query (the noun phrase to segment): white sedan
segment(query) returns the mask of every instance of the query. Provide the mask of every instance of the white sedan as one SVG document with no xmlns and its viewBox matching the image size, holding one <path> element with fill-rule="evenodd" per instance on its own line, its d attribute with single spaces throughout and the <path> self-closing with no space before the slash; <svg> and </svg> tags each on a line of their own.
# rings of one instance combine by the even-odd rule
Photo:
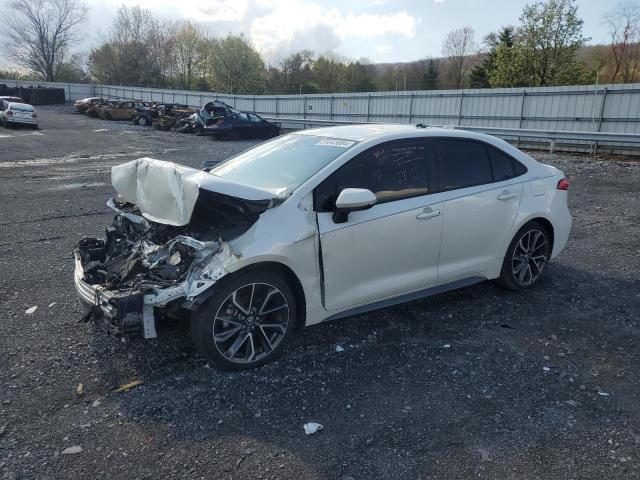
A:
<svg viewBox="0 0 640 480">
<path fill-rule="evenodd" d="M 0 100 L 0 124 L 6 127 L 17 125 L 22 125 L 31 126 L 37 128 L 38 124 L 36 109 L 31 105 L 25 103 L 13 102 L 6 100 Z"/>
<path fill-rule="evenodd" d="M 104 239 L 82 238 L 76 249 L 75 285 L 82 301 L 91 308 L 88 315 L 113 334 L 141 333 L 149 339 L 165 321 L 190 323 L 192 336 L 206 357 L 220 368 L 234 370 L 258 366 L 280 355 L 295 326 L 316 324 L 490 280 L 512 290 L 530 289 L 541 280 L 547 264 L 565 248 L 572 222 L 567 205 L 568 182 L 561 170 L 538 162 L 502 140 L 490 136 L 457 130 L 394 125 L 368 125 L 335 127 L 300 131 L 265 142 L 224 162 L 208 172 L 147 158 L 113 167 L 112 182 L 119 195 L 108 202 L 117 214 Z"/>
</svg>

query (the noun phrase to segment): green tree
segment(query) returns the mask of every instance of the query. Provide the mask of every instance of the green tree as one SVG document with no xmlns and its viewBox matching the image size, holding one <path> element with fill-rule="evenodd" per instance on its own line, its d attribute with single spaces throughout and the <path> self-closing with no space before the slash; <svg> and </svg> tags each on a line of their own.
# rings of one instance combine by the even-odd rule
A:
<svg viewBox="0 0 640 480">
<path fill-rule="evenodd" d="M 470 84 L 472 88 L 488 88 L 491 86 L 490 81 L 490 77 L 496 66 L 496 57 L 498 47 L 502 45 L 507 48 L 513 47 L 514 39 L 514 27 L 510 26 L 505 26 L 497 33 L 493 32 L 485 36 L 484 43 L 490 48 L 484 60 L 473 68 L 470 73 Z"/>
<path fill-rule="evenodd" d="M 321 93 L 330 92 L 339 92 L 344 90 L 347 76 L 347 67 L 340 58 L 333 56 L 323 55 L 316 60 L 313 66 L 313 70 L 314 79 Z"/>
<path fill-rule="evenodd" d="M 373 74 L 371 65 L 364 59 L 348 64 L 346 73 L 347 91 L 354 92 L 367 92 L 376 91 L 376 87 L 373 81 Z"/>
<path fill-rule="evenodd" d="M 264 92 L 264 63 L 260 55 L 252 46 L 243 35 L 236 36 L 231 35 L 214 43 L 209 61 L 213 64 L 212 81 L 212 87 L 216 90 L 224 93 L 237 94 L 255 94 Z"/>
<path fill-rule="evenodd" d="M 197 73 L 202 70 L 201 63 L 206 62 L 206 50 L 201 46 L 205 40 L 202 35 L 197 26 L 190 22 L 182 22 L 178 27 L 173 42 L 173 64 L 176 74 L 178 87 L 185 90 L 192 89 L 195 85 Z"/>
<path fill-rule="evenodd" d="M 583 66 L 576 59 L 577 50 L 589 39 L 582 35 L 583 22 L 578 16 L 575 0 L 549 0 L 545 2 L 539 2 L 525 7 L 520 17 L 521 25 L 517 27 L 513 46 L 500 45 L 496 50 L 495 67 L 490 74 L 491 86 L 514 86 L 518 84 L 533 86 L 543 86 L 582 83 L 585 77 Z"/>
<path fill-rule="evenodd" d="M 439 73 L 438 68 L 435 62 L 431 59 L 427 62 L 423 77 L 423 85 L 426 90 L 434 90 L 438 88 L 438 79 Z"/>
</svg>

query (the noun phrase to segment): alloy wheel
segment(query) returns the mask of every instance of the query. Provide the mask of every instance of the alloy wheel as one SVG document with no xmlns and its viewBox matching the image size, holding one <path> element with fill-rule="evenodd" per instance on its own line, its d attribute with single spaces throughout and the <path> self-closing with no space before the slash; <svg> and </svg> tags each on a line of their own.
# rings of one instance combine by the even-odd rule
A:
<svg viewBox="0 0 640 480">
<path fill-rule="evenodd" d="M 528 286 L 533 284 L 541 275 L 546 265 L 547 261 L 548 244 L 546 233 L 536 229 L 532 229 L 525 232 L 517 243 L 512 256 L 512 271 L 514 279 L 522 286 Z"/>
<path fill-rule="evenodd" d="M 216 313 L 213 324 L 213 338 L 216 349 L 229 361 L 246 364 L 256 362 L 268 355 L 279 345 L 285 335 L 290 318 L 289 306 L 283 293 L 275 286 L 265 283 L 251 283 L 238 288 L 222 302 Z"/>
</svg>

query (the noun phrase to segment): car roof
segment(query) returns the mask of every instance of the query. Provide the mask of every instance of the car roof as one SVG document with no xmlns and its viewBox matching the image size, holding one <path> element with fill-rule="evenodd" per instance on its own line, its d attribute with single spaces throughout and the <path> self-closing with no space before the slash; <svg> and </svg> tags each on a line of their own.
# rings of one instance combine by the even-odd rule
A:
<svg viewBox="0 0 640 480">
<path fill-rule="evenodd" d="M 310 135 L 335 138 L 358 142 L 379 139 L 378 140 L 419 137 L 443 137 L 468 138 L 486 141 L 490 140 L 495 142 L 495 137 L 479 133 L 444 127 L 427 127 L 414 125 L 400 124 L 359 124 L 355 125 L 335 126 L 312 129 L 306 129 L 293 132 L 294 135 Z"/>
</svg>

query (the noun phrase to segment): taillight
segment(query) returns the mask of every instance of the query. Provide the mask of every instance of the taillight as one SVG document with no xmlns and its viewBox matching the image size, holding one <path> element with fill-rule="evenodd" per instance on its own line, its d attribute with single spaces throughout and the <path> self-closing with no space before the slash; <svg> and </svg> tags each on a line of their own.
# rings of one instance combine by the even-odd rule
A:
<svg viewBox="0 0 640 480">
<path fill-rule="evenodd" d="M 569 182 L 567 178 L 563 178 L 558 182 L 557 187 L 558 190 L 568 190 L 569 186 Z"/>
<path fill-rule="evenodd" d="M 221 118 L 217 120 L 216 125 L 220 125 L 224 123 L 224 119 Z"/>
<path fill-rule="evenodd" d="M 9 110 L 6 112 L 7 117 L 8 116 L 13 116 L 13 112 Z"/>
</svg>

